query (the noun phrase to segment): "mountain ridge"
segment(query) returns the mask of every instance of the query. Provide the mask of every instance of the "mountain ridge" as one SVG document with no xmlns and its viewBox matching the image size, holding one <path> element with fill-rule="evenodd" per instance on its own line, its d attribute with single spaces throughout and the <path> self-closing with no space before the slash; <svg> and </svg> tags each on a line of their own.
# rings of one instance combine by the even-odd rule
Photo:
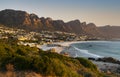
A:
<svg viewBox="0 0 120 77">
<path fill-rule="evenodd" d="M 62 20 L 53 20 L 53 19 L 48 17 L 48 18 L 41 17 L 41 18 L 37 16 L 38 15 L 32 13 L 32 14 L 27 13 L 26 11 L 16 10 L 8 9 L 4 9 L 6 10 L 1 10 L 0 13 L 0 24 L 4 25 L 8 27 L 12 27 L 19 28 L 32 31 L 36 31 L 39 32 L 44 30 L 53 31 L 60 31 L 74 33 L 78 35 L 84 35 L 96 37 L 103 37 L 110 36 L 108 31 L 108 33 L 107 34 L 105 30 L 100 27 L 97 27 L 94 23 L 90 23 L 86 24 L 86 22 L 80 22 L 80 20 L 78 20 L 78 19 L 67 22 L 65 22 Z M 115 35 L 114 37 L 116 37 Z"/>
</svg>

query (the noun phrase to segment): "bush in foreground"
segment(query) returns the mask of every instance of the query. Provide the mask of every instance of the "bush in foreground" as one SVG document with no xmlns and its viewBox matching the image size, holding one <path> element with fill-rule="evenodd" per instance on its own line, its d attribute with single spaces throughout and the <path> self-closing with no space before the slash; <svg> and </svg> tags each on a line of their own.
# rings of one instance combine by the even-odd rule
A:
<svg viewBox="0 0 120 77">
<path fill-rule="evenodd" d="M 10 64 L 11 65 L 13 65 L 14 71 L 33 71 L 38 73 L 44 76 L 52 76 L 69 77 L 101 77 L 101 75 L 97 70 L 95 65 L 94 65 L 89 61 L 85 59 L 81 58 L 76 58 L 66 57 L 62 55 L 56 53 L 48 52 L 46 50 L 46 52 L 36 48 L 32 48 L 28 46 L 17 45 L 17 44 L 12 45 L 8 43 L 0 42 L 0 70 L 3 71 L 7 71 L 6 66 Z"/>
</svg>

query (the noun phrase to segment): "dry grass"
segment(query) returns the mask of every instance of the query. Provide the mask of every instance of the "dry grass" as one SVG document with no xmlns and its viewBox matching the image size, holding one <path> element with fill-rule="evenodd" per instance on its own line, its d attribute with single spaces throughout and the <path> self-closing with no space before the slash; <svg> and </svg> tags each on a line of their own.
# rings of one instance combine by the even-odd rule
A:
<svg viewBox="0 0 120 77">
<path fill-rule="evenodd" d="M 30 72 L 20 71 L 18 72 L 9 71 L 5 72 L 0 72 L 0 77 L 45 77 L 41 75 L 34 72 Z"/>
</svg>

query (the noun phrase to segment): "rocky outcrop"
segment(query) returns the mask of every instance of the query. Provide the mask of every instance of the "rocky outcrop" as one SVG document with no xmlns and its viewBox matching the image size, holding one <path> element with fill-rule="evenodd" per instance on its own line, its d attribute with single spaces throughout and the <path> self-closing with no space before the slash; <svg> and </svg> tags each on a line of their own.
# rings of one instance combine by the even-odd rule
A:
<svg viewBox="0 0 120 77">
<path fill-rule="evenodd" d="M 97 58 L 95 58 L 89 57 L 88 60 L 90 60 L 102 62 L 112 63 L 116 64 L 120 64 L 120 61 L 114 58 L 110 57 Z"/>
<path fill-rule="evenodd" d="M 93 36 L 97 36 L 95 37 L 99 36 L 103 36 L 103 35 L 98 29 L 94 23 L 90 23 L 85 25 L 86 24 L 82 23 L 84 24 L 83 29 L 87 35 Z"/>
<path fill-rule="evenodd" d="M 27 12 L 23 11 L 19 11 L 7 9 L 5 10 L 0 11 L 0 24 L 2 24 L 9 27 L 15 27 L 20 28 L 33 30 L 38 29 L 41 25 L 41 24 L 40 20 L 38 16 L 34 14 L 28 14 Z M 38 27 L 36 29 L 36 26 L 40 26 Z"/>
<path fill-rule="evenodd" d="M 10 25 L 8 26 L 12 25 L 10 26 L 15 25 L 30 25 L 31 23 L 30 24 L 29 14 L 28 14 L 24 11 L 18 11 L 6 9 L 7 10 L 0 11 L 0 22 L 1 24 Z"/>
<path fill-rule="evenodd" d="M 80 21 L 78 20 L 75 20 L 68 22 L 65 24 L 69 26 L 68 27 L 72 33 L 73 32 L 78 33 L 78 34 L 83 32 Z"/>
<path fill-rule="evenodd" d="M 115 59 L 111 57 L 105 57 L 103 58 L 98 58 L 97 61 L 107 62 L 111 63 L 120 64 L 120 61 Z"/>
</svg>

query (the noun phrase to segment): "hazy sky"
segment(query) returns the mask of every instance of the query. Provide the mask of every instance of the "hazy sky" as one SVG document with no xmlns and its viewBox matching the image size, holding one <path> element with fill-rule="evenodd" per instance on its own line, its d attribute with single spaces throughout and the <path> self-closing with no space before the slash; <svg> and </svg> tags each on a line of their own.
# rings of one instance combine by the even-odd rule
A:
<svg viewBox="0 0 120 77">
<path fill-rule="evenodd" d="M 0 10 L 7 9 L 11 9 L 27 11 L 29 13 L 34 13 L 36 14 L 40 17 L 50 17 L 55 20 L 57 19 L 61 19 L 65 21 L 66 22 L 71 20 L 78 19 L 82 22 L 86 21 L 87 23 L 92 22 L 96 24 L 98 26 L 108 25 L 108 24 L 112 25 L 116 25 L 120 26 L 120 0 L 0 0 Z"/>
</svg>

